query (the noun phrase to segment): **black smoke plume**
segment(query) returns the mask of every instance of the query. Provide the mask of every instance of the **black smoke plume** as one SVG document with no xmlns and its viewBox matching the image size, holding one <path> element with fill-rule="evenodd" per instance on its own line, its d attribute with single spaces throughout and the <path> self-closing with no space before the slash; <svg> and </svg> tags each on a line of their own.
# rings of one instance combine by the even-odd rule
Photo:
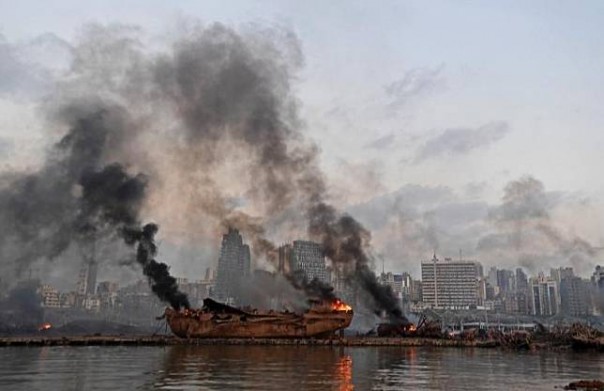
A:
<svg viewBox="0 0 604 391">
<path fill-rule="evenodd" d="M 137 231 L 141 206 L 152 208 L 171 232 L 204 233 L 205 227 L 234 227 L 251 239 L 255 254 L 266 256 L 277 249 L 268 236 L 287 230 L 298 235 L 306 231 L 312 239 L 320 241 L 329 257 L 350 283 L 367 293 L 370 307 L 393 318 L 403 318 L 392 291 L 379 285 L 371 268 L 370 233 L 351 217 L 342 214 L 329 204 L 328 187 L 319 166 L 319 147 L 305 138 L 302 131 L 304 124 L 298 113 L 299 104 L 291 84 L 303 62 L 300 45 L 294 33 L 281 29 L 246 28 L 239 32 L 218 23 L 206 27 L 196 27 L 184 32 L 168 49 L 145 50 L 134 29 L 121 26 L 88 26 L 73 50 L 74 61 L 68 77 L 60 82 L 58 101 L 66 107 L 58 117 L 60 124 L 70 124 L 68 135 L 54 148 L 48 161 L 38 174 L 12 181 L 0 195 L 0 213 L 18 226 L 6 231 L 16 233 L 0 240 L 11 242 L 5 249 L 20 249 L 6 258 L 24 265 L 42 257 L 50 258 L 62 253 L 85 231 L 87 237 Z M 153 230 L 144 235 L 144 229 L 128 241 L 137 241 L 144 268 L 153 262 Z M 133 167 L 144 167 L 145 176 L 127 173 Z M 167 289 L 172 285 L 169 279 L 158 285 Z M 242 207 L 232 199 L 245 199 Z M 187 306 L 178 298 L 173 305 Z"/>
<path fill-rule="evenodd" d="M 143 272 L 148 278 L 152 291 L 157 295 L 159 299 L 170 304 L 174 309 L 178 310 L 182 308 L 190 308 L 188 297 L 183 293 L 179 291 L 176 279 L 170 275 L 168 266 L 164 263 L 158 262 L 154 259 L 157 250 L 154 238 L 158 230 L 158 225 L 150 223 L 139 229 L 125 228 L 123 231 L 124 238 L 127 244 L 132 245 L 138 243 L 136 256 L 137 262 L 143 267 Z"/>
<path fill-rule="evenodd" d="M 36 173 L 15 177 L 0 194 L 0 212 L 12 225 L 12 229 L 1 239 L 4 243 L 3 251 L 15 249 L 16 255 L 11 259 L 18 275 L 33 262 L 40 259 L 52 259 L 63 254 L 72 243 L 86 250 L 86 243 L 125 232 L 133 232 L 132 227 L 138 226 L 140 209 L 145 198 L 148 178 L 143 174 L 131 175 L 121 163 L 108 161 L 109 148 L 118 148 L 124 132 L 128 125 L 128 116 L 123 108 L 99 104 L 84 106 L 75 103 L 62 109 L 58 116 L 69 125 L 69 131 L 53 148 L 44 166 Z M 138 258 L 159 297 L 178 308 L 187 303 L 186 296 L 173 294 L 173 278 L 169 276 L 166 266 L 151 259 L 155 252 L 151 231 L 143 230 L 139 240 Z M 143 262 L 146 253 L 151 258 Z"/>
<path fill-rule="evenodd" d="M 308 298 L 313 299 L 332 301 L 336 299 L 334 289 L 331 285 L 324 282 L 315 277 L 311 280 L 308 279 L 305 272 L 301 270 L 297 270 L 287 276 L 288 280 L 295 288 L 304 292 Z"/>
<path fill-rule="evenodd" d="M 328 258 L 337 264 L 343 264 L 348 273 L 348 280 L 369 294 L 376 313 L 386 312 L 393 319 L 404 319 L 396 298 L 390 289 L 381 287 L 370 267 L 370 260 L 366 252 L 370 239 L 369 233 L 350 216 L 341 215 L 324 201 L 327 197 L 327 187 L 318 165 L 318 147 L 306 140 L 301 132 L 295 99 L 292 95 L 290 83 L 295 70 L 300 64 L 300 51 L 296 39 L 270 41 L 265 38 L 275 34 L 271 31 L 248 34 L 240 34 L 219 24 L 197 31 L 176 44 L 173 53 L 161 59 L 154 71 L 160 92 L 170 104 L 181 121 L 188 142 L 205 153 L 192 155 L 197 166 L 203 166 L 206 174 L 222 164 L 220 152 L 223 143 L 229 143 L 248 152 L 250 159 L 245 169 L 252 180 L 246 196 L 260 206 L 265 219 L 255 219 L 244 213 L 230 211 L 220 189 L 209 179 L 203 184 L 212 188 L 211 197 L 204 196 L 201 205 L 205 205 L 207 214 L 214 214 L 223 226 L 233 226 L 253 239 L 253 247 L 257 255 L 274 251 L 276 247 L 266 238 L 264 226 L 270 217 L 285 214 L 293 218 L 298 216 L 288 214 L 293 208 L 306 211 L 303 217 L 309 220 L 308 231 L 311 237 L 320 239 Z M 313 294 L 321 293 L 330 298 L 333 294 L 311 282 L 294 278 L 292 283 Z M 192 162 L 186 158 L 189 167 Z"/>
<path fill-rule="evenodd" d="M 312 236 L 320 238 L 322 244 L 327 257 L 338 267 L 338 264 L 348 271 L 347 278 L 352 284 L 360 288 L 369 295 L 370 301 L 369 306 L 379 316 L 386 314 L 392 323 L 409 323 L 401 310 L 398 300 L 390 287 L 380 284 L 375 274 L 370 268 L 371 261 L 366 251 L 369 245 L 371 235 L 361 224 L 349 215 L 339 215 L 333 207 L 324 203 L 319 203 L 310 209 L 309 231 Z"/>
<path fill-rule="evenodd" d="M 67 134 L 53 146 L 41 168 L 35 172 L 23 174 L 15 173 L 5 178 L 4 185 L 0 190 L 0 214 L 2 218 L 0 248 L 3 258 L 8 264 L 7 273 L 19 275 L 34 262 L 41 259 L 53 259 L 64 253 L 72 244 L 79 245 L 96 235 L 111 235 L 112 227 L 130 223 L 135 220 L 144 195 L 145 182 L 142 176 L 130 176 L 122 165 L 116 162 L 106 166 L 106 150 L 119 139 L 121 131 L 126 127 L 127 119 L 124 111 L 118 107 L 94 103 L 78 102 L 60 109 L 58 114 L 59 124 L 68 127 Z M 114 183 L 104 183 L 106 178 Z"/>
</svg>

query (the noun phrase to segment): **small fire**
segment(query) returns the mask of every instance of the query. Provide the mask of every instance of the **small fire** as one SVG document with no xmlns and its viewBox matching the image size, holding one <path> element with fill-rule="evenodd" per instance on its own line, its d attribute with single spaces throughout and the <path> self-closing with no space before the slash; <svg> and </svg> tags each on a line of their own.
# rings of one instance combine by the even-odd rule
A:
<svg viewBox="0 0 604 391">
<path fill-rule="evenodd" d="M 335 299 L 332 303 L 331 306 L 333 310 L 340 311 L 351 311 L 352 309 L 353 308 L 339 299 Z"/>
<path fill-rule="evenodd" d="M 412 324 L 411 324 L 408 329 L 408 331 L 413 332 L 415 332 L 417 329 L 416 325 Z"/>
<path fill-rule="evenodd" d="M 52 328 L 52 324 L 47 322 L 46 322 L 42 324 L 38 327 L 38 328 L 39 331 L 43 331 L 48 330 Z"/>
</svg>

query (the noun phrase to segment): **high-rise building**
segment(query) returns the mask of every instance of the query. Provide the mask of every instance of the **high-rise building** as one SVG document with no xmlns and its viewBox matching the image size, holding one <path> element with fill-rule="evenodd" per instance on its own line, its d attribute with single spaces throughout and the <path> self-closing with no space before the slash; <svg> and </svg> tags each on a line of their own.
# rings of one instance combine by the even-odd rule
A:
<svg viewBox="0 0 604 391">
<path fill-rule="evenodd" d="M 303 271 L 308 280 L 312 280 L 315 278 L 326 283 L 330 283 L 330 276 L 327 270 L 324 252 L 320 244 L 309 241 L 298 240 L 293 242 L 292 253 L 290 261 L 290 271 L 293 273 L 297 271 Z"/>
<path fill-rule="evenodd" d="M 79 295 L 91 295 L 95 294 L 96 290 L 97 271 L 98 267 L 97 262 L 93 259 L 85 259 L 85 263 L 81 269 L 78 278 L 77 286 L 76 290 Z"/>
<path fill-rule="evenodd" d="M 529 291 L 528 278 L 525 272 L 521 268 L 517 268 L 515 272 L 515 288 L 513 298 L 514 302 L 513 307 L 513 312 L 520 314 L 529 314 Z"/>
<path fill-rule="evenodd" d="M 591 279 L 592 283 L 593 306 L 596 314 L 600 315 L 604 315 L 604 266 L 597 265 Z"/>
<path fill-rule="evenodd" d="M 278 272 L 284 275 L 290 273 L 290 268 L 292 264 L 293 249 L 291 244 L 284 244 L 278 248 Z"/>
<path fill-rule="evenodd" d="M 500 294 L 503 293 L 515 291 L 515 278 L 514 274 L 511 270 L 501 269 L 497 271 L 497 285 L 499 289 L 498 291 Z"/>
<path fill-rule="evenodd" d="M 517 268 L 515 273 L 516 275 L 516 290 L 519 292 L 528 292 L 528 278 L 525 272 L 521 268 Z"/>
<path fill-rule="evenodd" d="M 531 279 L 530 288 L 531 311 L 533 315 L 549 316 L 559 313 L 560 304 L 558 286 L 556 281 L 550 278 L 545 278 L 544 274 L 540 274 L 539 277 Z"/>
<path fill-rule="evenodd" d="M 487 277 L 487 281 L 492 287 L 496 289 L 498 285 L 498 278 L 497 273 L 498 271 L 496 267 L 491 267 L 489 270 Z"/>
<path fill-rule="evenodd" d="M 604 267 L 599 265 L 595 267 L 595 270 L 592 276 L 592 283 L 598 288 L 599 288 L 600 292 L 604 292 Z"/>
<path fill-rule="evenodd" d="M 422 285 L 422 293 L 424 305 L 435 308 L 466 308 L 478 305 L 479 283 L 479 271 L 478 262 L 472 261 L 456 261 L 446 258 L 443 262 L 434 256 L 432 260 L 421 263 Z"/>
<path fill-rule="evenodd" d="M 561 267 L 554 269 L 555 268 L 550 269 L 550 278 L 559 283 L 560 283 L 563 278 L 569 277 L 573 277 L 574 275 L 573 268 L 569 267 Z"/>
<path fill-rule="evenodd" d="M 218 264 L 215 290 L 214 294 L 217 299 L 229 303 L 234 304 L 240 301 L 240 287 L 242 279 L 249 278 L 251 271 L 251 263 L 250 250 L 249 246 L 243 243 L 243 239 L 238 230 L 229 228 L 229 232 L 223 236 L 220 256 Z"/>
<path fill-rule="evenodd" d="M 589 280 L 585 281 L 579 277 L 573 276 L 566 276 L 561 279 L 560 286 L 561 310 L 565 315 L 576 316 L 586 316 L 590 314 Z"/>
</svg>

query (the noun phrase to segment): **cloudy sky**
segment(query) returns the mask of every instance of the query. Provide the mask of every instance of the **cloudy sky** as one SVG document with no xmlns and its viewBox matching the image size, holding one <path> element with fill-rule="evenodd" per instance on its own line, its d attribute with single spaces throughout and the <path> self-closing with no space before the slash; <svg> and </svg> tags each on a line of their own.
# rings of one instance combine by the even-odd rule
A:
<svg viewBox="0 0 604 391">
<path fill-rule="evenodd" d="M 321 147 L 321 164 L 329 180 L 331 197 L 373 231 L 376 255 L 384 258 L 387 270 L 418 272 L 420 259 L 430 257 L 433 250 L 444 256 L 459 256 L 459 252 L 488 264 L 521 264 L 532 271 L 555 264 L 571 264 L 586 274 L 602 257 L 595 248 L 604 246 L 604 183 L 600 171 L 604 158 L 604 112 L 600 107 L 604 97 L 604 3 L 600 1 L 380 1 L 257 1 L 52 1 L 52 5 L 26 0 L 15 3 L 0 0 L 0 165 L 5 171 L 35 168 L 50 143 L 39 109 L 54 78 L 69 69 L 71 47 L 87 23 L 136 25 L 145 31 L 151 44 L 162 45 L 163 40 L 187 24 L 221 22 L 239 29 L 253 23 L 292 32 L 299 38 L 305 61 L 294 82 L 305 133 Z M 504 216 L 518 186 L 530 190 L 519 197 L 534 211 L 533 196 L 540 200 L 538 213 L 518 217 L 541 233 L 556 229 L 547 241 L 534 237 L 521 240 L 550 250 L 522 249 L 509 257 L 505 246 L 519 246 Z M 193 253 L 185 256 L 172 255 L 175 273 L 200 272 L 215 260 Z M 577 247 L 577 240 L 585 241 L 592 248 L 587 256 Z"/>
</svg>

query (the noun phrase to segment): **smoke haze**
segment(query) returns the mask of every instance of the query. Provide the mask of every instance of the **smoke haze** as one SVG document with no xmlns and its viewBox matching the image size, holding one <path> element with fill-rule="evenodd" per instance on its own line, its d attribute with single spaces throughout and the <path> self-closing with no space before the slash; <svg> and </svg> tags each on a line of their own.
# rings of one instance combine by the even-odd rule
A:
<svg viewBox="0 0 604 391">
<path fill-rule="evenodd" d="M 303 63 L 300 44 L 292 32 L 276 29 L 247 28 L 237 31 L 219 23 L 186 31 L 167 47 L 146 49 L 140 30 L 125 26 L 87 25 L 73 50 L 71 70 L 58 81 L 44 107 L 50 130 L 63 134 L 36 173 L 10 173 L 0 196 L 0 211 L 3 215 L 3 266 L 18 276 L 36 260 L 58 258 L 72 246 L 84 248 L 86 243 L 110 237 L 117 243 L 122 236 L 128 245 L 137 244 L 137 259 L 156 294 L 175 308 L 190 306 L 178 289 L 165 264 L 154 261 L 156 225 L 141 226 L 141 220 L 150 219 L 161 222 L 167 233 L 184 243 L 215 236 L 226 227 L 238 228 L 250 241 L 256 256 L 270 263 L 280 234 L 307 236 L 321 243 L 332 263 L 346 265 L 347 279 L 366 292 L 371 308 L 395 318 L 403 316 L 391 291 L 381 289 L 371 268 L 369 232 L 350 216 L 341 214 L 329 202 L 328 187 L 318 165 L 319 148 L 304 136 L 303 123 L 298 114 L 298 103 L 290 84 Z M 302 282 L 298 287 L 332 298 L 331 291 L 312 282 Z"/>
</svg>

